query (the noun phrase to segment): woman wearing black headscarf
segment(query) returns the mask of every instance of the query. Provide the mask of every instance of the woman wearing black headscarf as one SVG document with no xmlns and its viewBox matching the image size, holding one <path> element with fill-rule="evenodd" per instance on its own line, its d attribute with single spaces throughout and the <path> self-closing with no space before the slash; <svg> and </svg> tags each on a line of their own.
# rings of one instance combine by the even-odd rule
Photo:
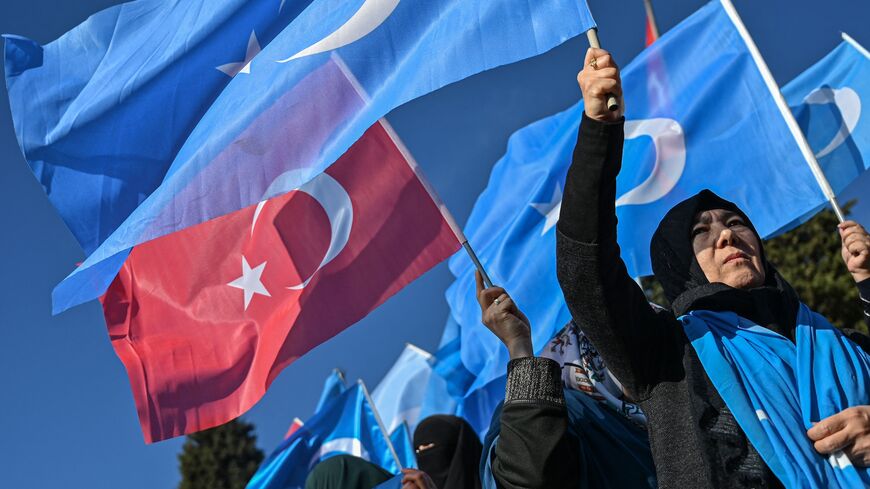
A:
<svg viewBox="0 0 870 489">
<path fill-rule="evenodd" d="M 481 485 L 478 470 L 481 457 L 482 445 L 472 427 L 463 418 L 447 415 L 435 415 L 426 418 L 419 423 L 414 432 L 413 441 L 420 470 L 428 474 L 438 489 L 480 489 Z"/>
<path fill-rule="evenodd" d="M 870 409 L 867 389 L 870 382 L 870 337 L 851 330 L 838 331 L 800 302 L 795 292 L 766 259 L 760 237 L 746 215 L 735 205 L 706 190 L 675 206 L 663 219 L 650 243 L 653 269 L 672 305 L 672 310 L 653 309 L 625 269 L 616 240 L 616 177 L 621 166 L 624 118 L 607 110 L 606 99 L 609 92 L 621 98 L 619 70 L 605 51 L 590 48 L 578 80 L 584 95 L 584 113 L 571 167 L 567 175 L 557 232 L 557 272 L 570 312 L 627 393 L 644 410 L 660 488 L 757 488 L 788 487 L 870 487 Z M 577 465 L 577 445 L 571 441 L 557 363 L 533 355 L 528 321 L 504 289 L 477 287 L 484 321 L 510 352 L 506 400 L 492 472 L 503 487 L 583 487 L 583 468 Z M 870 237 L 862 227 L 849 220 L 839 226 L 843 258 L 856 283 L 866 317 L 870 319 Z"/>
<path fill-rule="evenodd" d="M 557 270 L 568 308 L 610 368 L 646 413 L 652 451 L 660 487 L 781 487 L 784 474 L 805 469 L 780 462 L 797 452 L 812 451 L 809 471 L 824 472 L 827 454 L 835 454 L 829 463 L 843 467 L 870 465 L 870 413 L 866 384 L 853 386 L 859 402 L 828 418 L 811 420 L 820 423 L 806 433 L 798 426 L 801 437 L 777 445 L 780 432 L 768 439 L 771 426 L 787 433 L 800 419 L 787 412 L 787 404 L 751 411 L 753 419 L 745 417 L 748 407 L 767 395 L 778 386 L 752 384 L 778 374 L 775 367 L 745 372 L 739 358 L 745 351 L 729 349 L 748 332 L 764 338 L 759 349 L 744 357 L 748 364 L 780 361 L 776 353 L 812 359 L 828 353 L 805 348 L 803 335 L 822 331 L 857 364 L 856 371 L 834 373 L 844 381 L 865 379 L 869 338 L 859 333 L 844 330 L 842 334 L 820 325 L 827 322 L 801 305 L 796 293 L 765 258 L 761 240 L 747 216 L 738 207 L 707 190 L 677 205 L 664 217 L 651 242 L 652 267 L 673 308 L 658 312 L 649 306 L 643 292 L 627 274 L 616 240 L 616 178 L 621 164 L 624 118 L 606 109 L 606 93 L 622 96 L 618 70 L 607 51 L 590 49 L 578 80 L 584 95 L 585 111 L 571 169 L 567 177 L 557 235 Z M 858 286 L 866 313 L 870 318 L 870 236 L 854 222 L 840 225 L 844 259 Z M 789 377 L 792 365 L 783 360 L 780 368 L 785 386 L 801 391 L 812 390 L 819 379 Z M 738 377 L 722 380 L 724 371 L 734 373 Z"/>
</svg>

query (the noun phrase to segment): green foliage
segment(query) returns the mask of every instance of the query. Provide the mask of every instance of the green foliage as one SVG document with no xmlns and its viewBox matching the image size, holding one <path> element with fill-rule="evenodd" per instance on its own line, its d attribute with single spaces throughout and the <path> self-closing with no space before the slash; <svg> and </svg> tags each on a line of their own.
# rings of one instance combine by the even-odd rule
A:
<svg viewBox="0 0 870 489">
<path fill-rule="evenodd" d="M 179 456 L 180 468 L 182 479 L 178 489 L 243 489 L 264 458 L 264 454 L 256 445 L 256 438 L 253 425 L 241 420 L 234 420 L 221 426 L 189 435 L 182 448 L 182 452 Z"/>
<path fill-rule="evenodd" d="M 867 332 L 854 280 L 847 270 L 841 255 L 841 242 L 837 228 L 838 221 L 833 211 L 826 210 L 819 213 L 811 220 L 792 231 L 770 240 L 764 246 L 768 258 L 795 289 L 803 302 L 828 319 L 836 326 L 856 329 L 860 331 Z M 851 208 L 852 202 L 846 208 Z"/>
<path fill-rule="evenodd" d="M 767 241 L 764 246 L 767 257 L 797 292 L 802 301 L 839 327 L 852 328 L 867 333 L 868 329 L 864 321 L 855 283 L 845 266 L 841 254 L 841 243 L 837 229 L 838 220 L 832 211 L 825 209 L 808 222 L 789 232 Z M 667 307 L 668 303 L 658 282 L 652 277 L 644 277 L 642 284 L 650 301 Z M 846 206 L 847 212 L 853 203 Z"/>
</svg>

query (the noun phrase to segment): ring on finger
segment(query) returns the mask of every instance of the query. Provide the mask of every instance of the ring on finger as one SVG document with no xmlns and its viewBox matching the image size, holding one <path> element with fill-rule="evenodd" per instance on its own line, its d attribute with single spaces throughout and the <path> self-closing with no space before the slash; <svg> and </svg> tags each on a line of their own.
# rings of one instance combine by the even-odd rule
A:
<svg viewBox="0 0 870 489">
<path fill-rule="evenodd" d="M 501 301 L 499 298 L 496 298 L 494 301 L 495 304 L 498 305 L 502 302 Z"/>
<path fill-rule="evenodd" d="M 593 57 L 589 64 L 589 65 L 593 67 L 593 69 L 597 70 L 598 68 L 597 62 L 597 58 Z"/>
</svg>

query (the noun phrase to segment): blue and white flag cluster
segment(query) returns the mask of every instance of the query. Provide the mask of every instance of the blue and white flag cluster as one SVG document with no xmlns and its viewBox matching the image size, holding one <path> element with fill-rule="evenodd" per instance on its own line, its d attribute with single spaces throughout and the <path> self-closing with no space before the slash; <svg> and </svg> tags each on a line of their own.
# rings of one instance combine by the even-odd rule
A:
<svg viewBox="0 0 870 489">
<path fill-rule="evenodd" d="M 391 433 L 406 422 L 412 433 L 419 421 L 432 371 L 430 361 L 433 355 L 409 343 L 394 364 L 377 386 L 372 393 L 372 399 L 379 413 L 387 431 Z"/>
<path fill-rule="evenodd" d="M 281 443 L 278 447 L 260 467 L 247 486 L 252 489 L 279 489 L 303 487 L 308 474 L 317 463 L 334 455 L 347 454 L 363 458 L 393 473 L 398 473 L 399 469 L 387 442 L 387 435 L 381 431 L 361 385 L 357 384 L 329 402 L 292 435 Z"/>
<path fill-rule="evenodd" d="M 104 292 L 133 246 L 237 210 L 302 186 L 334 162 L 380 117 L 405 102 L 476 73 L 540 54 L 595 25 L 584 1 L 571 0 L 449 0 L 436 2 L 416 0 L 142 0 L 107 8 L 45 47 L 18 36 L 5 36 L 6 79 L 17 137 L 27 160 L 50 199 L 89 256 L 53 293 L 55 313 L 98 296 Z"/>
<path fill-rule="evenodd" d="M 824 197 L 748 47 L 729 14 L 718 1 L 713 1 L 672 29 L 630 63 L 622 72 L 627 114 L 623 166 L 617 181 L 618 236 L 623 258 L 632 276 L 650 275 L 649 250 L 650 237 L 664 213 L 675 204 L 707 187 L 745 209 L 762 235 L 777 233 L 824 206 Z M 541 348 L 570 318 L 555 273 L 555 233 L 565 176 L 571 161 L 583 108 L 582 103 L 525 127 L 511 136 L 505 156 L 495 164 L 487 187 L 477 201 L 464 230 L 495 283 L 506 288 L 531 321 L 534 347 Z M 787 95 L 836 190 L 840 189 L 868 166 L 868 122 L 855 114 L 855 100 L 870 97 L 867 58 L 845 44 L 788 86 Z M 434 368 L 444 375 L 462 410 L 488 412 L 500 401 L 492 385 L 504 385 L 508 352 L 481 323 L 473 276 L 473 265 L 462 251 L 450 259 L 450 268 L 456 279 L 446 294 L 455 328 L 447 328 Z M 480 422 L 474 428 L 487 429 Z"/>
</svg>

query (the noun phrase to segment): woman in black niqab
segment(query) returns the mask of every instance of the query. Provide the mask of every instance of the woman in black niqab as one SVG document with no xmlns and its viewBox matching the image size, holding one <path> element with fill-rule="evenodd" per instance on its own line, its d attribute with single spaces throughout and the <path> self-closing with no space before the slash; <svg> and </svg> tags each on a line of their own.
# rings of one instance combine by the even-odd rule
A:
<svg viewBox="0 0 870 489">
<path fill-rule="evenodd" d="M 416 450 L 418 464 L 421 470 L 430 476 L 438 489 L 480 489 L 479 467 L 482 450 L 482 444 L 471 426 L 463 418 L 447 415 L 434 415 L 421 421 L 414 432 L 413 443 Z"/>
</svg>

